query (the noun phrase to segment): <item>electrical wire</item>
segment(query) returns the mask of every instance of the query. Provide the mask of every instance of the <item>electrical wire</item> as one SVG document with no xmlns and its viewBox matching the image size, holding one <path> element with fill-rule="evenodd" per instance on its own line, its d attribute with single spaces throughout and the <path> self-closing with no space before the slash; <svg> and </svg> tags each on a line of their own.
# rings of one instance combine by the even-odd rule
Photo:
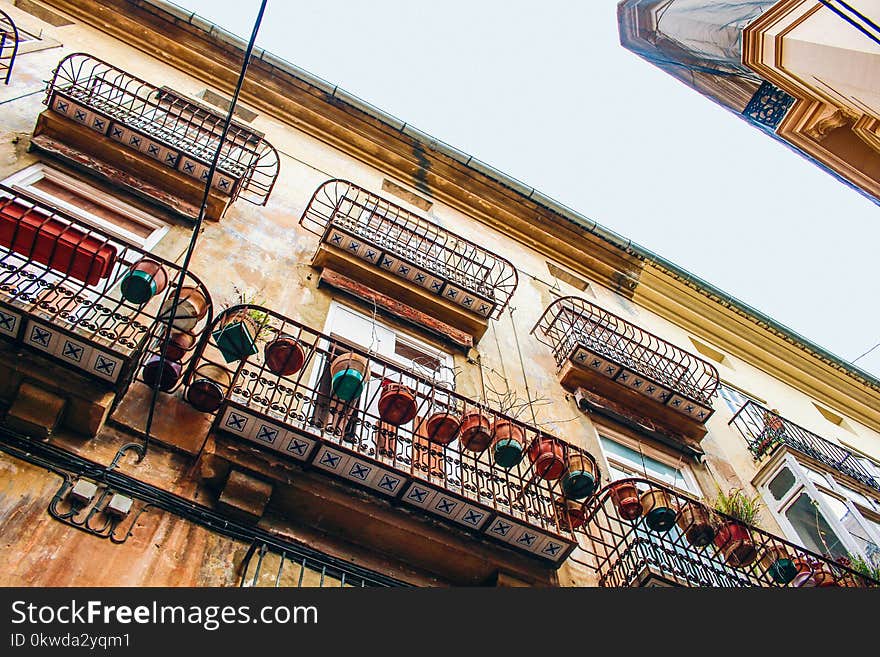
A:
<svg viewBox="0 0 880 657">
<path fill-rule="evenodd" d="M 208 172 L 201 204 L 179 274 L 172 299 L 159 353 L 158 371 L 163 373 L 165 365 L 165 353 L 169 344 L 181 292 L 204 219 L 214 175 L 217 169 L 221 152 L 230 128 L 236 106 L 251 58 L 252 53 L 268 0 L 262 0 L 246 50 L 235 89 L 229 105 L 222 132 Z M 159 379 L 153 387 L 144 434 L 143 451 L 139 454 L 138 463 L 144 459 L 149 448 L 150 436 L 162 377 L 160 374 Z"/>
</svg>

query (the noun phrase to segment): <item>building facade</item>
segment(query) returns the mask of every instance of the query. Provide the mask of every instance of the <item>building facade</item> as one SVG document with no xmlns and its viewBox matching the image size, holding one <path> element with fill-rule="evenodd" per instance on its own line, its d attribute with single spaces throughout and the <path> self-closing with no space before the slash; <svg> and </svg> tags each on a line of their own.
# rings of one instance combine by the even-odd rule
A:
<svg viewBox="0 0 880 657">
<path fill-rule="evenodd" d="M 213 24 L 160 0 L 32 0 L 1 5 L 18 35 L 8 84 L 0 90 L 0 409 L 0 530 L 5 550 L 0 582 L 9 585 L 482 586 L 862 586 L 879 584 L 867 574 L 880 560 L 880 382 L 658 256 L 515 180 L 263 50 L 256 50 L 228 131 L 224 122 L 246 44 Z M 738 489 L 762 502 L 760 516 L 745 524 L 710 507 L 718 494 Z"/>
<path fill-rule="evenodd" d="M 880 7 L 875 0 L 778 0 L 721 2 L 717 0 L 623 0 L 618 4 L 619 30 L 622 45 L 773 137 L 786 144 L 874 202 L 880 202 L 880 97 Z"/>
</svg>

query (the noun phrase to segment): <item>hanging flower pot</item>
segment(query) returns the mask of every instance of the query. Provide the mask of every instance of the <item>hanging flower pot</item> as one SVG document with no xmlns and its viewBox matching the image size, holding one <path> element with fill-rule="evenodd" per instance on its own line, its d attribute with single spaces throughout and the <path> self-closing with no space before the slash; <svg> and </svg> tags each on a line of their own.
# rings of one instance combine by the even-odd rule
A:
<svg viewBox="0 0 880 657">
<path fill-rule="evenodd" d="M 201 320 L 206 316 L 208 309 L 208 301 L 206 296 L 199 288 L 192 286 L 183 286 L 180 290 L 178 302 L 172 313 L 174 299 L 173 295 L 169 295 L 160 308 L 159 318 L 166 322 L 173 315 L 173 327 L 182 331 L 192 331 Z"/>
<path fill-rule="evenodd" d="M 123 276 L 120 286 L 120 292 L 125 299 L 135 304 L 140 305 L 145 303 L 154 296 L 164 291 L 168 283 L 168 274 L 160 263 L 148 258 L 142 258 L 132 266 L 128 272 Z"/>
<path fill-rule="evenodd" d="M 552 437 L 546 436 L 538 436 L 531 444 L 528 449 L 528 456 L 530 461 L 534 466 L 536 473 L 541 477 L 547 480 L 555 480 L 560 478 L 565 471 L 565 449 L 562 442 Z"/>
<path fill-rule="evenodd" d="M 797 558 L 792 562 L 796 570 L 796 574 L 792 580 L 790 585 L 794 587 L 813 587 L 817 586 L 817 582 L 815 578 L 815 568 L 806 558 Z"/>
<path fill-rule="evenodd" d="M 267 368 L 275 374 L 286 376 L 293 375 L 301 369 L 305 361 L 305 354 L 298 341 L 290 335 L 282 334 L 267 344 L 264 349 L 264 357 Z"/>
<path fill-rule="evenodd" d="M 518 464 L 522 459 L 524 454 L 525 436 L 523 429 L 518 425 L 509 420 L 499 419 L 492 424 L 492 451 L 495 463 L 502 468 L 508 469 Z"/>
<path fill-rule="evenodd" d="M 817 587 L 839 587 L 838 583 L 834 575 L 825 568 L 820 566 L 814 573 L 813 577 Z"/>
<path fill-rule="evenodd" d="M 733 567 L 741 567 L 751 565 L 757 558 L 757 551 L 751 538 L 749 529 L 744 525 L 735 521 L 725 521 L 717 530 L 714 543 L 723 556 L 727 564 Z"/>
<path fill-rule="evenodd" d="M 227 363 L 231 363 L 256 354 L 257 350 L 255 339 L 258 331 L 255 320 L 247 314 L 247 310 L 241 310 L 228 316 L 223 326 L 213 331 L 212 336 L 217 346 Z"/>
<path fill-rule="evenodd" d="M 634 483 L 625 481 L 613 484 L 609 490 L 609 495 L 611 500 L 614 505 L 619 516 L 624 519 L 632 521 L 638 518 L 642 512 L 642 506 L 639 499 L 639 493 Z"/>
<path fill-rule="evenodd" d="M 192 348 L 195 345 L 196 339 L 192 334 L 180 331 L 172 331 L 169 338 L 167 345 L 164 352 L 167 359 L 178 361 L 182 361 L 186 355 Z M 161 335 L 158 339 L 158 347 L 161 348 L 162 340 Z"/>
<path fill-rule="evenodd" d="M 480 453 L 486 450 L 492 439 L 490 419 L 479 410 L 472 410 L 464 413 L 462 417 L 461 425 L 459 435 L 460 442 L 463 448 L 475 452 Z"/>
<path fill-rule="evenodd" d="M 433 442 L 444 446 L 453 442 L 458 434 L 461 423 L 460 417 L 448 412 L 436 412 L 429 417 L 425 423 L 425 433 L 427 438 Z"/>
<path fill-rule="evenodd" d="M 761 554 L 759 562 L 762 571 L 771 577 L 773 581 L 779 584 L 787 584 L 793 580 L 798 573 L 798 569 L 785 548 L 781 546 L 773 546 L 768 548 Z"/>
<path fill-rule="evenodd" d="M 334 395 L 343 401 L 351 401 L 359 397 L 363 391 L 368 374 L 369 361 L 366 357 L 350 352 L 346 352 L 336 357 L 331 363 L 331 388 Z"/>
<path fill-rule="evenodd" d="M 568 527 L 572 530 L 582 527 L 586 520 L 586 514 L 584 510 L 582 502 L 561 497 L 556 499 L 556 508 L 561 520 L 568 523 Z"/>
<path fill-rule="evenodd" d="M 149 358 L 144 365 L 142 372 L 142 376 L 145 383 L 152 388 L 158 387 L 161 391 L 168 391 L 179 381 L 182 371 L 182 367 L 181 363 L 167 358 L 163 359 L 158 355 L 154 355 Z"/>
<path fill-rule="evenodd" d="M 651 489 L 641 494 L 640 501 L 646 524 L 650 530 L 660 533 L 668 532 L 675 524 L 677 514 L 669 495 L 666 491 L 659 489 Z"/>
<path fill-rule="evenodd" d="M 699 548 L 707 546 L 713 542 L 715 536 L 715 532 L 709 511 L 701 505 L 696 503 L 687 503 L 680 510 L 676 523 L 684 534 L 685 538 L 690 545 Z"/>
<path fill-rule="evenodd" d="M 561 483 L 564 494 L 568 499 L 582 500 L 590 496 L 595 492 L 596 484 L 596 467 L 594 462 L 584 454 L 570 449 L 566 459 L 566 470 Z"/>
<path fill-rule="evenodd" d="M 199 366 L 194 373 L 193 380 L 186 393 L 186 399 L 193 407 L 202 412 L 214 412 L 220 407 L 231 384 L 232 376 L 230 372 L 221 366 L 209 363 L 205 363 Z"/>
<path fill-rule="evenodd" d="M 378 411 L 381 419 L 385 422 L 394 426 L 400 426 L 413 420 L 417 412 L 417 405 L 415 393 L 412 389 L 405 385 L 385 380 L 382 384 L 382 390 L 378 402 Z"/>
</svg>

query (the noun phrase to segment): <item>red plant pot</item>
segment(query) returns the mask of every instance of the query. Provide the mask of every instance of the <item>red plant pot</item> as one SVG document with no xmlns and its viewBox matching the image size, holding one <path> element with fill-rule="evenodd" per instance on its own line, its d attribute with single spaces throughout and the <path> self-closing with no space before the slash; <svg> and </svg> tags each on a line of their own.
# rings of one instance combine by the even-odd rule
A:
<svg viewBox="0 0 880 657">
<path fill-rule="evenodd" d="M 192 334 L 179 331 L 172 331 L 164 352 L 166 357 L 171 360 L 178 361 L 182 361 L 186 355 L 192 348 L 195 345 L 196 339 Z M 161 348 L 162 339 L 160 336 L 159 341 L 159 345 Z"/>
<path fill-rule="evenodd" d="M 202 412 L 212 413 L 218 409 L 225 399 L 226 392 L 231 384 L 232 374 L 224 368 L 210 363 L 205 363 L 197 368 L 194 374 L 193 379 L 186 392 L 186 399 L 194 408 Z"/>
<path fill-rule="evenodd" d="M 265 346 L 264 355 L 267 368 L 275 374 L 287 376 L 294 374 L 302 368 L 305 360 L 304 351 L 296 339 L 287 335 L 280 335 Z"/>
<path fill-rule="evenodd" d="M 533 441 L 529 447 L 528 452 L 529 459 L 534 466 L 536 473 L 541 477 L 547 480 L 555 480 L 561 477 L 566 470 L 565 457 L 565 448 L 561 441 L 551 437 L 541 436 Z"/>
<path fill-rule="evenodd" d="M 481 453 L 488 447 L 491 442 L 491 424 L 489 418 L 479 411 L 470 411 L 465 413 L 462 417 L 459 439 L 463 448 L 474 452 Z"/>
<path fill-rule="evenodd" d="M 567 521 L 569 528 L 573 530 L 583 526 L 586 520 L 586 514 L 583 507 L 583 503 L 581 502 L 560 497 L 557 501 L 557 509 L 561 519 L 563 522 Z"/>
<path fill-rule="evenodd" d="M 156 355 L 149 358 L 144 365 L 142 375 L 144 382 L 151 387 L 157 387 L 163 391 L 168 391 L 176 385 L 180 378 L 182 370 L 182 365 L 178 362 Z"/>
<path fill-rule="evenodd" d="M 447 412 L 438 412 L 431 415 L 425 422 L 425 433 L 427 438 L 433 442 L 442 445 L 447 445 L 454 441 L 459 431 L 461 424 L 461 420 L 456 416 Z"/>
<path fill-rule="evenodd" d="M 381 419 L 385 422 L 394 426 L 400 426 L 413 420 L 417 412 L 417 405 L 414 391 L 408 387 L 402 384 L 387 382 L 383 382 L 381 394 L 378 401 L 378 409 Z"/>
<path fill-rule="evenodd" d="M 748 528 L 743 524 L 733 521 L 726 521 L 718 529 L 713 542 L 723 556 L 727 564 L 734 567 L 741 567 L 749 565 L 757 559 L 758 553 L 751 538 Z"/>
<path fill-rule="evenodd" d="M 620 482 L 622 483 L 613 484 L 609 490 L 609 496 L 619 516 L 624 519 L 631 521 L 639 518 L 642 512 L 642 507 L 638 490 L 634 484 L 630 482 Z"/>
</svg>

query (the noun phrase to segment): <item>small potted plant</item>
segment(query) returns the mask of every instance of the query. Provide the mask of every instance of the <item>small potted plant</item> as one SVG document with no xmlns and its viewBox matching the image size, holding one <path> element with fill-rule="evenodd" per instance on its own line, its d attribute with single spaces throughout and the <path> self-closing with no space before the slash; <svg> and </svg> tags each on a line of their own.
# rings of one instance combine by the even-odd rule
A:
<svg viewBox="0 0 880 657">
<path fill-rule="evenodd" d="M 241 308 L 225 315 L 220 326 L 212 332 L 214 342 L 228 364 L 256 354 L 258 350 L 256 344 L 264 332 L 269 317 L 266 313 L 255 308 Z M 233 306 L 247 306 L 255 303 L 254 299 L 236 287 L 235 291 L 236 295 L 233 302 L 224 304 L 227 309 Z"/>
<path fill-rule="evenodd" d="M 783 545 L 775 545 L 766 548 L 760 556 L 759 563 L 761 570 L 772 578 L 775 583 L 782 584 L 788 584 L 794 579 L 798 572 L 797 568 L 794 561 L 788 553 L 788 551 Z"/>
<path fill-rule="evenodd" d="M 642 493 L 639 499 L 646 524 L 650 530 L 660 533 L 668 532 L 676 523 L 677 513 L 670 497 L 666 491 L 659 488 L 652 488 Z"/>
<path fill-rule="evenodd" d="M 681 508 L 676 522 L 679 528 L 683 533 L 688 543 L 694 547 L 700 548 L 705 547 L 713 542 L 715 535 L 715 530 L 709 510 L 698 502 L 687 502 Z"/>
<path fill-rule="evenodd" d="M 612 484 L 609 490 L 609 496 L 619 516 L 624 519 L 632 521 L 640 517 L 642 510 L 642 506 L 639 499 L 639 493 L 635 483 L 628 481 L 621 481 Z"/>
<path fill-rule="evenodd" d="M 715 545 L 724 558 L 725 562 L 732 567 L 743 567 L 752 564 L 757 558 L 758 554 L 751 536 L 750 527 L 755 524 L 760 511 L 759 494 L 749 498 L 742 489 L 736 488 L 724 493 L 719 487 L 714 508 L 722 515 L 714 540 Z"/>
</svg>

